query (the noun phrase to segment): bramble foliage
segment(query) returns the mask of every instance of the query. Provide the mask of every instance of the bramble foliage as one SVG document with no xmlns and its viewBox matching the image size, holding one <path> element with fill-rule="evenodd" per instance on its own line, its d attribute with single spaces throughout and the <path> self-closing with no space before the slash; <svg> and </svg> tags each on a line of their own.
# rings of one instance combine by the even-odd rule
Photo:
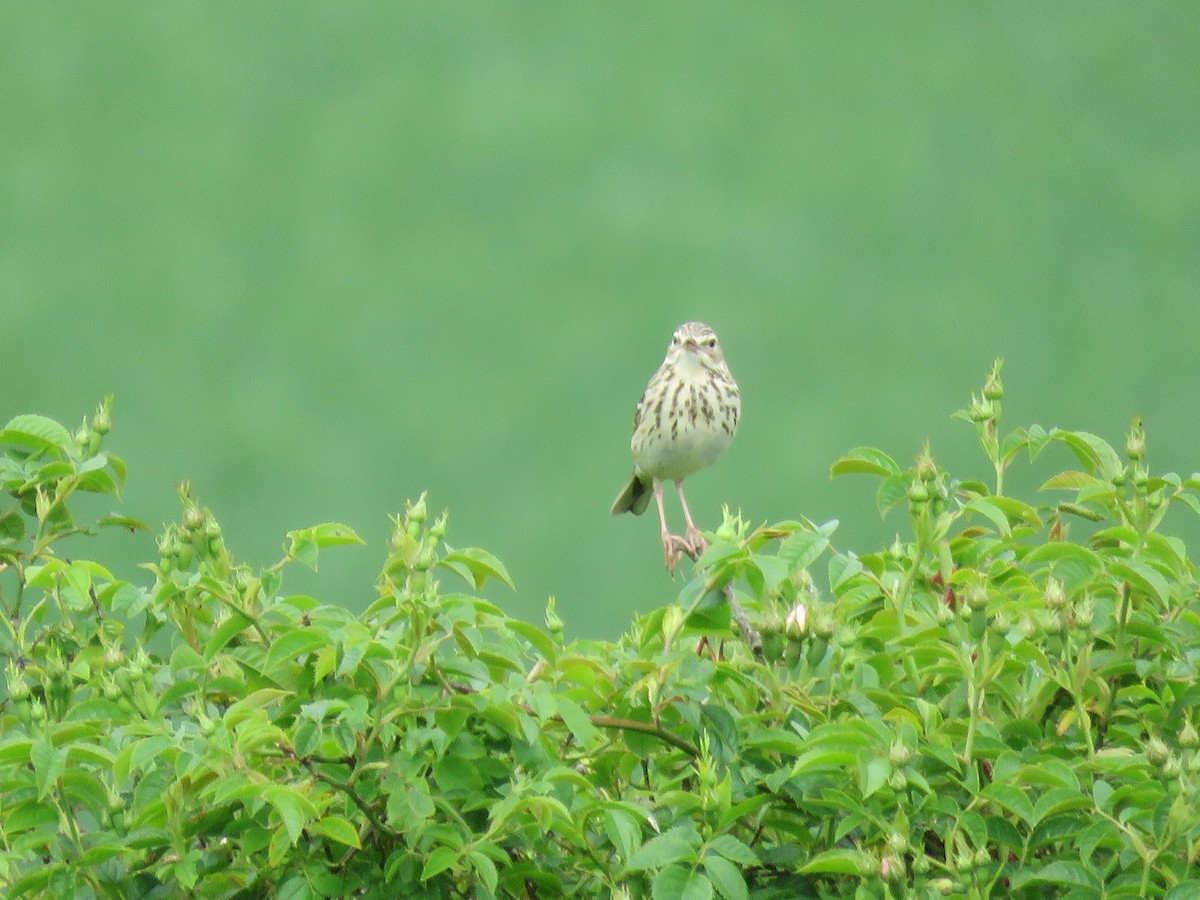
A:
<svg viewBox="0 0 1200 900">
<path fill-rule="evenodd" d="M 1197 478 L 1149 474 L 1143 431 L 1135 422 L 1122 456 L 1095 435 L 1034 427 L 1001 434 L 998 370 L 966 410 L 995 476 L 992 484 L 952 478 L 925 450 L 907 470 L 876 449 L 856 449 L 833 468 L 878 476 L 880 509 L 906 508 L 911 537 L 861 556 L 831 542 L 836 523 L 787 522 L 757 529 L 728 514 L 677 602 L 637 619 L 620 641 L 566 640 L 551 605 L 544 628 L 513 619 L 477 593 L 489 578 L 510 583 L 503 565 L 485 551 L 445 545 L 445 516 L 431 521 L 422 497 L 397 518 L 372 605 L 361 615 L 282 589 L 285 568 L 358 537 L 337 523 L 291 532 L 281 561 L 258 572 L 232 557 L 214 517 L 182 488 L 183 517 L 161 533 L 148 587 L 119 579 L 99 562 L 61 556 L 60 539 L 90 532 L 71 512 L 76 493 L 117 494 L 126 473 L 102 447 L 108 403 L 75 434 L 43 416 L 17 416 L 0 433 L 0 594 L 5 680 L 0 699 L 0 886 L 8 897 L 547 897 L 564 895 L 674 898 L 966 896 L 1197 897 L 1200 855 L 1200 599 L 1184 543 L 1161 530 L 1170 506 L 1200 512 Z M 1055 446 L 1068 448 L 1078 467 L 1050 477 L 1037 504 L 1004 493 L 1008 467 Z M 759 662 L 731 628 L 723 587 L 729 583 L 766 640 Z M 98 526 L 138 528 L 132 520 L 110 516 Z"/>
</svg>

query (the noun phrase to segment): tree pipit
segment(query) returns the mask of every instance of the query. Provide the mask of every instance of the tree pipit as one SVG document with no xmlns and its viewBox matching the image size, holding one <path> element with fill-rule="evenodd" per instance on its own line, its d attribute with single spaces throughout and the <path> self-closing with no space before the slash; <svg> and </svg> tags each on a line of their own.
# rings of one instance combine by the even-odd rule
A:
<svg viewBox="0 0 1200 900">
<path fill-rule="evenodd" d="M 741 406 L 739 389 L 727 365 L 714 331 L 704 323 L 692 322 L 680 326 L 674 333 L 664 361 L 649 382 L 635 412 L 631 447 L 635 467 L 631 478 L 612 506 L 612 515 L 628 511 L 640 516 L 646 509 L 652 492 L 657 504 L 666 566 L 672 573 L 683 552 L 696 557 L 707 547 L 691 516 L 682 488 L 684 478 L 714 462 L 726 450 L 737 429 Z M 662 481 L 674 481 L 687 525 L 684 536 L 671 535 L 665 516 Z"/>
</svg>

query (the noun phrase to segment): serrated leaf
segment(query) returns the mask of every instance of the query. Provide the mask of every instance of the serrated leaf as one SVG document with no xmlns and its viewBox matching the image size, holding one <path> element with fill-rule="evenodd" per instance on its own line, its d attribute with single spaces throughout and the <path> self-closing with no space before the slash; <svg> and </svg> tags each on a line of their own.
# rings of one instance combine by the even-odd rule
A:
<svg viewBox="0 0 1200 900">
<path fill-rule="evenodd" d="M 243 613 L 234 611 L 211 635 L 205 646 L 205 658 L 209 661 L 235 637 L 251 625 L 253 621 Z"/>
<path fill-rule="evenodd" d="M 264 670 L 265 674 L 272 674 L 284 663 L 293 663 L 310 653 L 330 644 L 330 639 L 323 629 L 308 627 L 288 632 L 275 640 L 268 652 Z"/>
<path fill-rule="evenodd" d="M 560 695 L 555 695 L 554 701 L 558 714 L 579 745 L 583 747 L 590 746 L 596 735 L 596 729 L 585 710 L 579 704 L 567 697 Z"/>
<path fill-rule="evenodd" d="M 800 531 L 792 535 L 782 542 L 778 551 L 779 558 L 788 564 L 791 571 L 796 571 L 812 564 L 825 550 L 829 544 L 828 537 L 813 531 Z"/>
<path fill-rule="evenodd" d="M 488 578 L 495 578 L 515 591 L 515 587 L 506 569 L 499 559 L 487 551 L 479 548 L 466 548 L 462 550 L 450 552 L 437 564 L 457 573 L 478 590 L 482 589 Z"/>
<path fill-rule="evenodd" d="M 892 773 L 892 765 L 887 757 L 876 755 L 871 749 L 861 751 L 858 757 L 858 769 L 860 794 L 865 800 L 877 791 L 885 784 Z"/>
<path fill-rule="evenodd" d="M 329 522 L 307 528 L 295 530 L 288 532 L 289 545 L 287 551 L 288 555 L 317 572 L 319 551 L 327 547 L 351 544 L 361 544 L 365 543 L 353 529 L 341 523 Z"/>
<path fill-rule="evenodd" d="M 993 502 L 992 498 L 977 497 L 964 504 L 963 509 L 980 515 L 992 522 L 996 527 L 998 533 L 1006 537 L 1012 532 L 1007 515 Z"/>
<path fill-rule="evenodd" d="M 35 740 L 29 748 L 29 757 L 35 772 L 38 792 L 37 796 L 39 800 L 44 799 L 55 787 L 63 772 L 67 759 L 67 750 L 63 748 L 56 748 L 48 742 L 43 740 Z"/>
<path fill-rule="evenodd" d="M 325 835 L 338 843 L 361 850 L 361 843 L 355 827 L 346 819 L 340 816 L 327 816 L 313 823 L 313 829 Z"/>
<path fill-rule="evenodd" d="M 642 845 L 628 862 L 626 866 L 627 871 L 637 871 L 667 866 L 675 862 L 684 861 L 694 862 L 696 858 L 696 850 L 692 842 L 688 840 L 678 831 L 670 831 L 653 838 Z"/>
<path fill-rule="evenodd" d="M 901 470 L 892 458 L 878 449 L 870 447 L 858 447 L 850 451 L 831 466 L 830 473 L 832 477 L 844 474 L 872 474 L 885 477 L 899 475 Z"/>
<path fill-rule="evenodd" d="M 1094 488 L 1102 485 L 1111 488 L 1111 483 L 1102 481 L 1094 476 L 1084 472 L 1076 471 L 1065 471 L 1055 475 L 1045 481 L 1040 485 L 1039 490 L 1045 491 L 1054 490 L 1081 490 L 1087 488 Z"/>
<path fill-rule="evenodd" d="M 910 482 L 906 477 L 898 475 L 887 478 L 880 483 L 876 493 L 876 503 L 881 517 L 886 516 L 889 511 L 907 498 Z"/>
<path fill-rule="evenodd" d="M 704 867 L 709 879 L 719 895 L 725 900 L 748 900 L 749 894 L 745 880 L 738 868 L 727 859 L 716 855 L 708 855 L 704 861 Z"/>
<path fill-rule="evenodd" d="M 1165 608 L 1170 606 L 1170 587 L 1164 577 L 1156 570 L 1150 566 L 1135 560 L 1126 561 L 1110 561 L 1107 566 L 1107 570 L 1112 574 L 1125 580 L 1143 592 L 1152 595 Z"/>
<path fill-rule="evenodd" d="M 849 875 L 857 875 L 870 871 L 873 867 L 877 868 L 872 859 L 862 852 L 845 849 L 831 849 L 818 854 L 798 869 L 799 873 L 825 873 Z"/>
<path fill-rule="evenodd" d="M 760 865 L 760 859 L 753 849 L 731 834 L 726 833 L 714 837 L 708 844 L 709 850 L 732 862 L 744 865 Z"/>
<path fill-rule="evenodd" d="M 1164 900 L 1200 900 L 1200 879 L 1191 879 L 1191 880 L 1180 882 L 1168 889 L 1164 896 Z"/>
<path fill-rule="evenodd" d="M 828 578 L 831 591 L 836 594 L 845 582 L 852 578 L 863 570 L 863 565 L 860 559 L 851 551 L 844 554 L 836 554 L 831 556 L 828 566 Z"/>
<path fill-rule="evenodd" d="M 1040 882 L 1071 887 L 1079 887 L 1098 892 L 1102 884 L 1091 870 L 1077 862 L 1057 860 L 1037 871 L 1023 870 L 1012 877 L 1011 888 L 1016 889 L 1030 883 Z"/>
<path fill-rule="evenodd" d="M 458 850 L 445 846 L 439 846 L 432 851 L 427 858 L 420 877 L 423 882 L 439 874 L 454 865 L 458 858 Z"/>
<path fill-rule="evenodd" d="M 245 719 L 253 711 L 264 707 L 284 696 L 290 696 L 290 692 L 284 690 L 272 688 L 263 688 L 249 694 L 231 705 L 224 714 L 223 720 L 228 727 L 232 728 Z"/>
<path fill-rule="evenodd" d="M 629 860 L 633 855 L 640 843 L 641 837 L 641 830 L 638 822 L 633 815 L 626 811 L 618 808 L 610 807 L 604 811 L 604 823 L 606 833 L 622 859 Z"/>
<path fill-rule="evenodd" d="M 555 664 L 558 657 L 559 646 L 552 637 L 536 625 L 515 618 L 508 621 L 506 626 L 515 633 L 523 638 L 551 665 Z"/>
<path fill-rule="evenodd" d="M 762 583 L 756 592 L 756 596 L 762 596 L 764 591 L 771 591 L 789 575 L 787 563 L 778 557 L 760 554 L 752 554 L 750 564 L 757 569 L 762 578 Z"/>
<path fill-rule="evenodd" d="M 652 883 L 651 894 L 652 900 L 710 900 L 713 893 L 712 886 L 705 874 L 677 865 L 671 865 L 659 872 Z"/>
<path fill-rule="evenodd" d="M 278 813 L 293 847 L 304 828 L 316 814 L 316 809 L 312 802 L 297 790 L 278 784 L 268 784 L 261 789 L 261 795 Z"/>
<path fill-rule="evenodd" d="M 1012 785 L 1000 783 L 992 783 L 983 788 L 980 794 L 985 798 L 990 800 L 1006 811 L 1016 815 L 1028 825 L 1032 826 L 1034 819 L 1034 810 L 1031 801 L 1021 790 Z"/>
<path fill-rule="evenodd" d="M 1050 438 L 1069 447 L 1084 466 L 1104 479 L 1109 480 L 1122 471 L 1124 467 L 1116 451 L 1103 439 L 1091 433 L 1079 431 L 1077 432 L 1054 429 L 1051 433 Z"/>
<path fill-rule="evenodd" d="M 64 455 L 68 455 L 73 442 L 70 432 L 58 422 L 45 416 L 27 414 L 13 417 L 0 432 L 0 444 L 15 444 L 37 450 L 53 449 L 58 451 Z"/>
</svg>

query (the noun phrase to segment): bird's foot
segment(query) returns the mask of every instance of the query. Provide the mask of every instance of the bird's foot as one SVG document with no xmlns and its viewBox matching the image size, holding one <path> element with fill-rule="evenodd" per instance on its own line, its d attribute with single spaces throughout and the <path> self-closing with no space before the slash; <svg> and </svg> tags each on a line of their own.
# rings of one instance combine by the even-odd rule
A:
<svg viewBox="0 0 1200 900">
<path fill-rule="evenodd" d="M 689 554 L 695 559 L 702 555 L 708 547 L 707 542 L 699 531 L 694 526 L 688 528 L 682 540 L 689 546 L 691 552 Z"/>
<path fill-rule="evenodd" d="M 671 534 L 663 531 L 662 538 L 665 565 L 669 573 L 673 575 L 675 568 L 684 554 L 694 558 L 695 550 L 686 537 Z"/>
</svg>

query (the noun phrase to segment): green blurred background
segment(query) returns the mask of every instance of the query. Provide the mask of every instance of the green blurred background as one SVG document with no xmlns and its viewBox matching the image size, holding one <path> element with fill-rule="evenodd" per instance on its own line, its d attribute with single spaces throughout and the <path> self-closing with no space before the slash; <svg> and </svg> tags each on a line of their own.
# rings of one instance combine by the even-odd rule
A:
<svg viewBox="0 0 1200 900">
<path fill-rule="evenodd" d="M 880 522 L 868 479 L 828 480 L 829 463 L 857 444 L 875 444 L 908 462 L 928 436 L 938 457 L 964 477 L 984 474 L 969 426 L 949 419 L 1003 355 L 1009 421 L 1093 430 L 1120 446 L 1131 413 L 1145 415 L 1155 469 L 1200 469 L 1200 358 L 1200 12 L 1194 4 L 989 2 L 964 4 L 182 4 L 6 5 L 0 13 L 0 419 L 35 410 L 76 424 L 107 391 L 117 395 L 111 448 L 131 464 L 123 511 L 156 525 L 178 517 L 174 483 L 186 477 L 223 523 L 236 552 L 258 564 L 276 560 L 286 530 L 330 519 L 350 523 L 370 544 L 325 555 L 319 575 L 290 577 L 288 585 L 358 609 L 369 601 L 392 512 L 426 488 L 433 508 L 449 508 L 452 544 L 485 546 L 507 563 L 519 590 L 491 594 L 514 613 L 535 620 L 552 594 L 572 633 L 610 637 L 678 591 L 663 572 L 654 518 L 609 517 L 607 508 L 628 473 L 631 410 L 679 322 L 699 318 L 716 327 L 745 398 L 742 431 L 725 459 L 689 483 L 700 522 L 715 527 L 723 501 L 756 519 L 841 518 L 840 545 L 870 549 L 904 526 L 900 515 Z M 127 567 L 154 556 L 152 536 L 118 539 Z"/>
</svg>

